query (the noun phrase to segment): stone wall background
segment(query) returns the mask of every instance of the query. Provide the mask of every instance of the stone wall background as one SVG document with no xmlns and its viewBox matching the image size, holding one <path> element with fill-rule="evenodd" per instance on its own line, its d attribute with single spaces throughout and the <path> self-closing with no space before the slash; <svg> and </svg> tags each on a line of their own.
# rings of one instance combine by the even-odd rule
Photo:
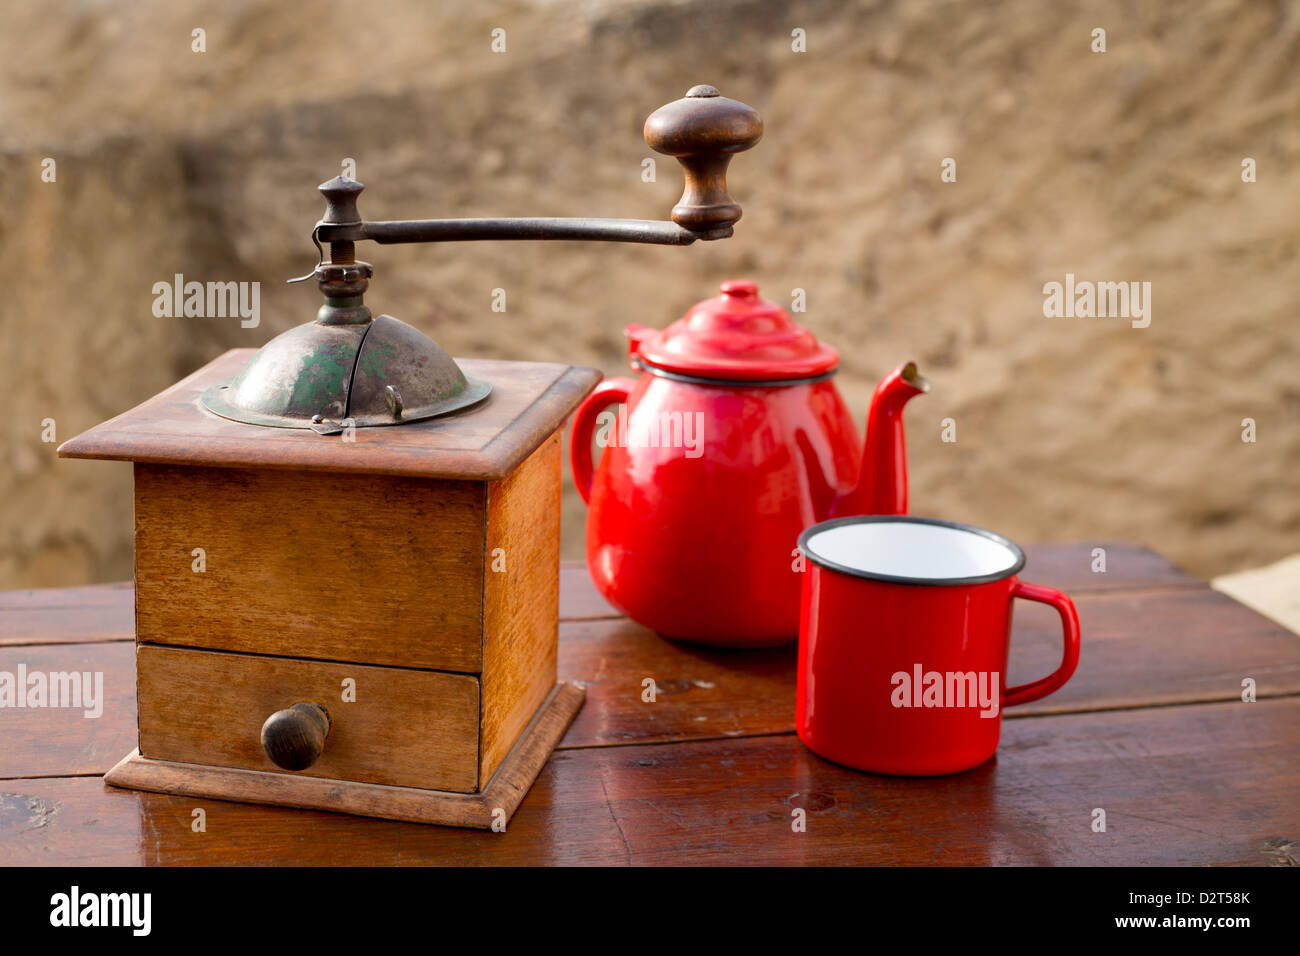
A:
<svg viewBox="0 0 1300 956">
<path fill-rule="evenodd" d="M 412 0 L 374 4 L 51 0 L 8 9 L 0 41 L 0 256 L 11 280 L 0 313 L 7 409 L 0 421 L 0 587 L 61 586 L 131 575 L 131 471 L 127 464 L 56 460 L 40 423 L 53 417 L 59 442 L 147 398 L 231 346 L 254 346 L 315 314 L 316 291 L 283 283 L 314 263 L 308 232 L 323 207 L 314 187 L 355 157 L 368 218 L 494 215 L 598 215 L 663 218 L 681 190 L 676 164 L 663 160 L 656 184 L 641 183 L 641 122 L 650 111 L 703 81 L 761 110 L 766 139 L 733 163 L 732 187 L 747 213 L 733 240 L 686 249 L 533 243 L 365 248 L 377 271 L 367 302 L 425 329 L 454 354 L 590 364 L 620 373 L 625 323 L 667 324 L 729 277 L 756 279 L 765 296 L 789 305 L 792 288 L 807 290 L 805 323 L 844 354 L 840 385 L 862 421 L 874 381 L 901 359 L 915 358 L 935 388 L 908 408 L 913 511 L 987 525 L 1023 541 L 1136 539 L 1206 577 L 1271 561 L 1300 549 L 1300 6 L 1286 3 L 952 2 L 772 3 L 755 0 L 641 0 L 434 5 Z M 1082 279 L 1151 281 L 1153 324 L 1141 331 L 1118 319 L 1044 319 L 1042 285 L 1069 272 Z M 234 319 L 155 319 L 151 286 L 180 272 L 188 279 L 262 282 L 262 326 L 245 331 Z M 582 556 L 582 505 L 569 487 L 565 497 L 565 556 Z M 958 183 L 939 182 L 942 158 L 957 159 Z M 1107 29 L 1108 53 L 1090 53 L 1092 28 Z M 508 313 L 489 311 L 494 287 L 508 289 Z M 507 53 L 489 52 L 492 28 L 507 29 Z M 1244 156 L 1258 161 L 1258 183 L 1240 181 Z M 41 158 L 57 160 L 57 183 L 41 182 Z M 956 419 L 958 442 L 940 442 L 940 421 Z M 807 53 L 791 52 L 792 28 L 807 30 Z M 1244 417 L 1257 420 L 1258 442 L 1239 440 Z M 206 29 L 207 53 L 191 52 L 193 28 Z"/>
</svg>

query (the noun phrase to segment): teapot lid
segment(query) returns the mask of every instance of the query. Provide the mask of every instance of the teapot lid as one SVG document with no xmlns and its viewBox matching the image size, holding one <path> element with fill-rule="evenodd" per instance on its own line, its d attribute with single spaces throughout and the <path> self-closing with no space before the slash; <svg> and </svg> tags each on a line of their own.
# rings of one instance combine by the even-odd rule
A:
<svg viewBox="0 0 1300 956">
<path fill-rule="evenodd" d="M 780 306 L 759 298 L 757 283 L 733 279 L 721 284 L 721 295 L 696 304 L 686 315 L 661 331 L 638 325 L 627 326 L 630 355 L 653 368 L 695 377 L 746 381 L 780 381 L 816 377 L 832 372 L 839 364 L 836 350 L 819 342 L 811 332 L 797 324 Z"/>
</svg>

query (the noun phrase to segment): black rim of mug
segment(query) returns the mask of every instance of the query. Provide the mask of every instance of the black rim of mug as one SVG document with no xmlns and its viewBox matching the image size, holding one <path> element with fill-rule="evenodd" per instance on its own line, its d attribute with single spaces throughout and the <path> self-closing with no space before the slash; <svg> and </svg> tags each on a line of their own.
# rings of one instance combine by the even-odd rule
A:
<svg viewBox="0 0 1300 956">
<path fill-rule="evenodd" d="M 821 522 L 806 529 L 800 534 L 797 543 L 800 553 L 810 561 L 826 569 L 864 579 L 891 583 L 922 586 L 954 586 L 980 584 L 1006 579 L 1019 573 L 1027 562 L 1024 553 L 1017 544 L 1003 536 L 983 528 L 949 520 L 906 515 L 868 515 L 842 517 Z M 809 539 L 815 534 L 848 524 L 872 524 L 877 523 L 906 523 L 936 526 L 972 533 L 995 542 L 1009 549 L 1016 559 L 1009 569 L 982 575 L 947 578 L 920 578 L 872 572 L 843 565 L 816 554 L 808 545 Z"/>
</svg>

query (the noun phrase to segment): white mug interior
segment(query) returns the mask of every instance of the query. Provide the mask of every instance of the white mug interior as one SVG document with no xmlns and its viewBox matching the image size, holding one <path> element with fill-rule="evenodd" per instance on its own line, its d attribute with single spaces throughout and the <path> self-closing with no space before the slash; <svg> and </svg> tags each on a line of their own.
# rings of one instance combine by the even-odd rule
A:
<svg viewBox="0 0 1300 956">
<path fill-rule="evenodd" d="M 1008 577 L 1023 568 L 1024 555 L 1014 543 L 991 532 L 962 524 L 905 516 L 868 516 L 860 518 L 837 519 L 811 527 L 801 536 L 800 547 L 811 561 L 852 574 L 882 580 L 937 584 L 974 583 Z"/>
</svg>

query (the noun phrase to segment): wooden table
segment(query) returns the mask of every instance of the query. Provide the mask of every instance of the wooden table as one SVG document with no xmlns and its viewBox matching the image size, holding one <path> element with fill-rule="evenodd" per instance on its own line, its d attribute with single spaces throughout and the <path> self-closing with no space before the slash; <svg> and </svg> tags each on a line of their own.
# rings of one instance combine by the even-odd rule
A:
<svg viewBox="0 0 1300 956">
<path fill-rule="evenodd" d="M 1300 638 L 1177 569 L 1155 553 L 1128 544 L 1032 546 L 1024 578 L 1066 590 L 1077 600 L 1084 636 L 1081 666 L 1062 692 L 1007 713 L 998 757 L 973 771 L 945 778 L 907 779 L 858 774 L 807 752 L 793 732 L 794 648 L 723 653 L 669 643 L 618 615 L 598 597 L 581 565 L 562 572 L 560 674 L 587 683 L 588 702 L 504 833 L 460 830 L 105 788 L 100 776 L 135 745 L 132 586 L 124 584 L 0 594 L 0 671 L 103 671 L 106 700 L 98 720 L 67 710 L 0 709 L 0 864 L 702 864 L 1207 864 L 1296 865 L 1300 851 Z M 1018 605 L 1009 680 L 1017 683 L 1049 672 L 1059 660 L 1059 627 L 1050 609 Z M 1107 572 L 1091 571 L 1093 547 L 1107 548 Z M 642 702 L 642 680 L 657 681 L 658 701 Z M 1258 701 L 1242 702 L 1242 679 L 1254 678 Z M 196 806 L 206 812 L 206 833 L 191 829 Z M 1106 810 L 1106 832 L 1093 831 L 1094 808 Z M 806 810 L 806 833 L 792 829 L 795 808 Z"/>
</svg>

